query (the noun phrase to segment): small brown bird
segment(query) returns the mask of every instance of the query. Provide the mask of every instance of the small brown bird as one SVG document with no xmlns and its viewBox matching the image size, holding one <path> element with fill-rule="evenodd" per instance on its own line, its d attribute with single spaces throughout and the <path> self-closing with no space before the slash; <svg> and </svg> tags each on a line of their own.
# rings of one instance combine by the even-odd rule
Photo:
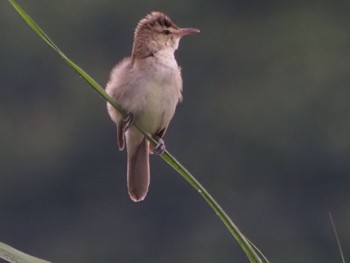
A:
<svg viewBox="0 0 350 263">
<path fill-rule="evenodd" d="M 123 59 L 112 71 L 105 91 L 128 113 L 125 118 L 107 102 L 108 113 L 117 126 L 119 150 L 123 150 L 126 142 L 128 163 L 127 168 L 127 181 L 130 198 L 135 202 L 143 200 L 147 194 L 150 180 L 149 153 L 161 154 L 166 150 L 162 139 L 174 114 L 176 106 L 182 98 L 182 81 L 180 69 L 175 59 L 174 54 L 182 37 L 200 31 L 193 28 L 179 28 L 164 14 L 160 12 L 152 12 L 140 21 L 136 27 L 131 57 Z M 149 142 L 145 138 L 137 129 L 132 126 L 134 122 L 146 132 L 158 140 L 158 146 L 150 148 Z"/>
</svg>

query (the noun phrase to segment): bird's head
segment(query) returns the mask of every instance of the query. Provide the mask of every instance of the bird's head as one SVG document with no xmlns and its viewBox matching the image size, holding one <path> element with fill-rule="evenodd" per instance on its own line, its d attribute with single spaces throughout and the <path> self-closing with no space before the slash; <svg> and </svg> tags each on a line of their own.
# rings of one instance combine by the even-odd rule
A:
<svg viewBox="0 0 350 263">
<path fill-rule="evenodd" d="M 179 40 L 184 36 L 194 33 L 198 33 L 200 30 L 193 28 L 179 28 L 173 23 L 169 17 L 164 14 L 160 12 L 152 12 L 140 21 L 137 26 L 134 35 L 134 39 L 133 50 L 132 55 L 133 59 L 138 58 L 143 58 L 155 55 L 158 51 L 169 50 L 169 52 L 174 52 L 178 48 Z"/>
</svg>

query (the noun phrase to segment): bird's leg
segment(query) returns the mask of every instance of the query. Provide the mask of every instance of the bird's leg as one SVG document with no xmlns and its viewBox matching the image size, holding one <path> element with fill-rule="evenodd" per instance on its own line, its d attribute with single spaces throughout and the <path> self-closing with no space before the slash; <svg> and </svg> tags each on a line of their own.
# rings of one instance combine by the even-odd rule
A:
<svg viewBox="0 0 350 263">
<path fill-rule="evenodd" d="M 163 154 L 164 153 L 166 149 L 165 145 L 164 140 L 159 137 L 155 136 L 154 136 L 157 142 L 156 146 L 154 146 L 152 150 L 154 154 L 159 155 Z"/>
<path fill-rule="evenodd" d="M 125 117 L 123 117 L 120 124 L 122 132 L 125 133 L 128 129 L 134 122 L 135 117 L 134 116 L 132 113 L 128 113 Z"/>
<path fill-rule="evenodd" d="M 134 122 L 134 115 L 131 113 L 130 113 L 123 117 L 118 125 L 118 141 L 119 149 L 122 150 L 124 149 L 125 145 L 125 133 L 128 129 Z"/>
<path fill-rule="evenodd" d="M 151 153 L 158 155 L 159 155 L 163 154 L 166 149 L 165 144 L 162 138 L 164 135 L 166 131 L 167 127 L 166 127 L 157 131 L 153 136 L 153 137 L 157 142 L 156 146 L 151 146 L 150 151 L 151 149 Z"/>
</svg>

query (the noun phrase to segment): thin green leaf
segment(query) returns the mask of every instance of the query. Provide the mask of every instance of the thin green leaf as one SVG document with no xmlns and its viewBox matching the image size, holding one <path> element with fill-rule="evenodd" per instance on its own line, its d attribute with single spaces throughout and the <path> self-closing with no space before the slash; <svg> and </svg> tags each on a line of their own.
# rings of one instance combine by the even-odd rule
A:
<svg viewBox="0 0 350 263">
<path fill-rule="evenodd" d="M 197 191 L 216 213 L 234 237 L 245 252 L 251 263 L 261 263 L 261 260 L 250 243 L 240 231 L 224 211 L 201 184 L 197 181 L 185 167 L 181 164 L 167 151 L 166 151 L 160 156 L 174 169 Z M 97 82 L 92 79 L 89 75 L 66 56 L 54 43 L 40 28 L 25 12 L 21 7 L 12 0 L 9 1 L 17 11 L 35 32 L 50 46 L 85 80 L 94 90 L 121 113 L 125 116 L 125 111 L 111 98 Z M 155 146 L 157 142 L 151 136 L 135 125 L 136 128 Z"/>
<path fill-rule="evenodd" d="M 95 91 L 107 101 L 111 104 L 120 112 L 125 116 L 125 111 L 111 98 L 99 84 L 82 69 L 78 66 L 63 53 L 55 44 L 44 32 L 30 17 L 15 1 L 9 0 L 9 1 L 20 15 L 35 32 L 51 47 L 85 80 Z"/>
<path fill-rule="evenodd" d="M 346 262 L 345 259 L 342 247 L 339 236 L 338 235 L 336 227 L 331 212 L 329 212 L 329 216 L 333 230 L 333 231 L 335 235 L 339 251 L 341 257 L 342 263 L 345 263 Z"/>
<path fill-rule="evenodd" d="M 49 263 L 51 262 L 47 261 L 31 256 L 13 248 L 5 244 L 0 242 L 0 258 L 12 263 Z"/>
<path fill-rule="evenodd" d="M 249 240 L 248 240 L 251 245 L 258 253 L 263 258 L 266 263 L 270 263 L 270 261 L 268 259 L 256 245 Z"/>
</svg>

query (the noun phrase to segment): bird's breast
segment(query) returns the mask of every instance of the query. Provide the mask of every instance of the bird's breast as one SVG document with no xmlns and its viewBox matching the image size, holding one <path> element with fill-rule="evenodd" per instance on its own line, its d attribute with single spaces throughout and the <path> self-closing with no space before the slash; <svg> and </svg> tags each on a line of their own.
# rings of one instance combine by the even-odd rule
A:
<svg viewBox="0 0 350 263">
<path fill-rule="evenodd" d="M 158 61 L 153 59 L 151 62 L 144 70 L 143 82 L 140 88 L 142 90 L 139 94 L 142 96 L 140 105 L 137 116 L 137 120 L 146 131 L 150 133 L 154 133 L 158 130 L 166 127 L 172 118 L 174 114 L 176 106 L 181 97 L 182 82 L 179 68 L 175 60 L 163 60 Z"/>
</svg>

